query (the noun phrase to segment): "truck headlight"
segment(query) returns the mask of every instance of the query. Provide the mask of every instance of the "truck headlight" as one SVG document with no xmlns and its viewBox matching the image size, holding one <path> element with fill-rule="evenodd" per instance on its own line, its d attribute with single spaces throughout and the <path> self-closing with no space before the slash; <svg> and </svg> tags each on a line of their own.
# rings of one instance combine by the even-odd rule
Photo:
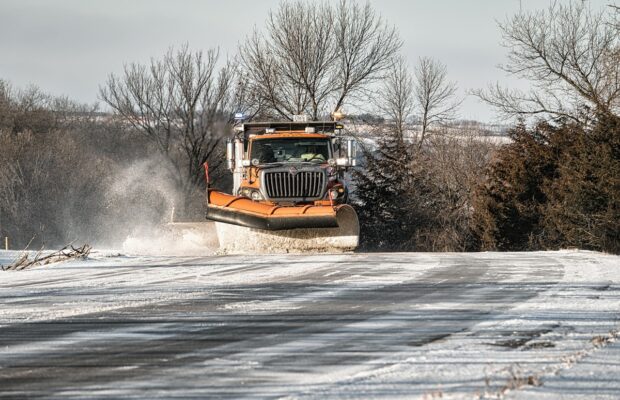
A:
<svg viewBox="0 0 620 400">
<path fill-rule="evenodd" d="M 259 201 L 264 199 L 263 198 L 262 194 L 258 191 L 252 191 L 251 195 L 251 199 L 255 201 Z"/>
<path fill-rule="evenodd" d="M 329 194 L 331 199 L 335 199 L 338 198 L 339 194 L 339 190 L 335 188 L 334 189 L 330 189 Z"/>
</svg>

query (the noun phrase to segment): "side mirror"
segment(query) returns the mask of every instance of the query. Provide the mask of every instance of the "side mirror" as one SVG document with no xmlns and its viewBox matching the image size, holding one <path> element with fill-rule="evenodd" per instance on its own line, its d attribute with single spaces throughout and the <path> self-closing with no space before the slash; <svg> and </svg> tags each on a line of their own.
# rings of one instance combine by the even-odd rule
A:
<svg viewBox="0 0 620 400">
<path fill-rule="evenodd" d="M 356 166 L 356 144 L 355 140 L 351 139 L 347 139 L 347 154 L 348 166 L 352 167 Z"/>
<path fill-rule="evenodd" d="M 235 167 L 235 158 L 234 143 L 230 138 L 227 142 L 226 146 L 226 150 L 227 168 L 231 171 L 233 171 Z"/>
</svg>

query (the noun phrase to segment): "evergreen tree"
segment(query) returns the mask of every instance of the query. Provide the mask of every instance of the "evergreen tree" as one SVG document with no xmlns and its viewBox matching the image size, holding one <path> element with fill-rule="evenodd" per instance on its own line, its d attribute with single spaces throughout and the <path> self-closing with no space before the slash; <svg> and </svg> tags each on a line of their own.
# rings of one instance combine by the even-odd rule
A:
<svg viewBox="0 0 620 400">
<path fill-rule="evenodd" d="M 427 200 L 432 189 L 428 177 L 421 164 L 414 146 L 406 143 L 397 130 L 389 130 L 379 142 L 376 150 L 364 149 L 364 155 L 366 159 L 366 168 L 353 172 L 357 188 L 356 204 L 361 222 L 361 247 L 368 250 L 418 250 L 417 241 L 419 231 L 430 224 L 429 207 Z"/>
<path fill-rule="evenodd" d="M 620 253 L 620 123 L 617 118 L 603 117 L 592 127 L 584 127 L 578 124 L 562 122 L 555 128 L 543 122 L 530 131 L 522 124 L 510 132 L 513 142 L 503 147 L 487 171 L 487 180 L 476 192 L 473 229 L 477 235 L 481 249 L 516 250 L 555 249 L 572 247 Z"/>
<path fill-rule="evenodd" d="M 542 234 L 540 224 L 542 219 L 543 207 L 547 200 L 543 187 L 545 180 L 552 179 L 557 167 L 552 155 L 553 151 L 550 146 L 550 137 L 553 133 L 553 128 L 547 124 L 541 123 L 532 130 L 528 130 L 522 123 L 510 131 L 509 135 L 513 142 L 501 148 L 496 159 L 491 162 L 487 172 L 487 180 L 477 191 L 474 206 L 473 230 L 478 234 L 481 250 L 525 250 L 530 248 L 533 241 Z"/>
<path fill-rule="evenodd" d="M 546 186 L 545 192 L 549 199 L 545 212 L 544 224 L 547 235 L 548 247 L 574 247 L 620 253 L 620 121 L 616 118 L 603 118 L 590 132 L 573 126 L 565 128 L 557 138 L 558 142 L 557 148 L 561 149 L 558 176 Z"/>
</svg>

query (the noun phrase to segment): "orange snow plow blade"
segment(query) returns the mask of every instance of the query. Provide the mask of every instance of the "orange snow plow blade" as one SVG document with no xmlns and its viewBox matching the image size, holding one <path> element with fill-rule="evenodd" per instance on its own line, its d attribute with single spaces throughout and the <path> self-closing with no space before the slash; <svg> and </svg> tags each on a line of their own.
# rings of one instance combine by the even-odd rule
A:
<svg viewBox="0 0 620 400">
<path fill-rule="evenodd" d="M 337 213 L 339 206 L 334 207 L 317 205 L 289 206 L 283 206 L 271 205 L 254 201 L 244 197 L 234 196 L 215 191 L 209 191 L 206 218 L 212 220 L 252 228 L 271 231 L 308 228 L 334 228 L 339 226 L 337 220 Z"/>
<path fill-rule="evenodd" d="M 231 253 L 252 254 L 259 253 L 332 252 L 352 251 L 358 246 L 359 236 L 359 224 L 357 215 L 350 205 L 326 206 L 313 205 L 297 206 L 277 206 L 256 202 L 246 198 L 234 196 L 210 190 L 207 208 L 207 218 L 215 221 L 220 253 Z"/>
</svg>

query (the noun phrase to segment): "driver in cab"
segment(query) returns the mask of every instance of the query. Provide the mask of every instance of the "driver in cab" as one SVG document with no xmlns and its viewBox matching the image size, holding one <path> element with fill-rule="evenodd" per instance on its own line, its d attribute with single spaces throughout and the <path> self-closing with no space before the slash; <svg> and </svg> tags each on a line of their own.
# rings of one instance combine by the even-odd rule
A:
<svg viewBox="0 0 620 400">
<path fill-rule="evenodd" d="M 314 145 L 310 145 L 306 147 L 305 151 L 301 156 L 302 161 L 312 161 L 314 160 L 325 161 L 325 157 L 322 153 L 319 148 L 319 146 Z"/>
</svg>

